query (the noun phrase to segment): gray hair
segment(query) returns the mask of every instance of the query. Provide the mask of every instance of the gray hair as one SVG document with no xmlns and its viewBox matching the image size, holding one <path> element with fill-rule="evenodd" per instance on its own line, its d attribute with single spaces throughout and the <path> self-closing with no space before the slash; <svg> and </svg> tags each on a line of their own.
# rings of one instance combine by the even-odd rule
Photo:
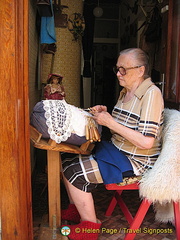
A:
<svg viewBox="0 0 180 240">
<path fill-rule="evenodd" d="M 120 55 L 132 53 L 132 57 L 134 58 L 136 62 L 139 66 L 143 66 L 145 67 L 144 78 L 145 79 L 149 77 L 149 58 L 148 54 L 141 49 L 139 48 L 130 48 L 128 49 L 122 50 L 119 55 L 120 57 Z"/>
</svg>

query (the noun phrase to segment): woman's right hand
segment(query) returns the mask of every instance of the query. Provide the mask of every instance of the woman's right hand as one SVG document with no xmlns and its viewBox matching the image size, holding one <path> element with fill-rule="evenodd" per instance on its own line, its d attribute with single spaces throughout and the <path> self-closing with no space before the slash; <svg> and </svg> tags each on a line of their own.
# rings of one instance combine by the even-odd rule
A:
<svg viewBox="0 0 180 240">
<path fill-rule="evenodd" d="M 93 113 L 97 112 L 95 113 L 99 112 L 98 113 L 105 111 L 103 112 L 107 112 L 107 107 L 103 105 L 97 105 L 95 106 L 94 106 L 90 108 L 92 113 L 95 112 Z"/>
</svg>

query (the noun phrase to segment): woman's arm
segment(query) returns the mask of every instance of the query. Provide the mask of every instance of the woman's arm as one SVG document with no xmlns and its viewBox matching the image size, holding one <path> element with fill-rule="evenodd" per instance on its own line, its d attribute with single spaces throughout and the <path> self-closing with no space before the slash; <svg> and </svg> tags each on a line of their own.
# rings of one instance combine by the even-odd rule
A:
<svg viewBox="0 0 180 240">
<path fill-rule="evenodd" d="M 139 132 L 122 125 L 116 122 L 111 115 L 107 112 L 103 112 L 97 113 L 99 112 L 94 112 L 93 115 L 94 115 L 93 118 L 99 125 L 102 125 L 107 127 L 123 137 L 133 144 L 139 148 L 144 149 L 150 149 L 153 145 L 154 141 L 154 137 L 152 137 L 146 136 Z"/>
</svg>

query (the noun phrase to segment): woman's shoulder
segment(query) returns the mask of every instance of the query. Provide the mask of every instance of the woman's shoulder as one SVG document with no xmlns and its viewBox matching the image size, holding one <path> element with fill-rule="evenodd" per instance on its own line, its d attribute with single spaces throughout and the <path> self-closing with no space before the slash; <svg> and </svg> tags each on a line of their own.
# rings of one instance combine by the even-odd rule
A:
<svg viewBox="0 0 180 240">
<path fill-rule="evenodd" d="M 155 84 L 154 82 L 151 86 L 150 85 L 146 92 L 148 93 L 152 92 L 162 95 L 162 92 L 160 88 L 156 85 Z"/>
<path fill-rule="evenodd" d="M 154 106 L 158 106 L 158 105 L 163 108 L 164 106 L 163 94 L 162 93 L 160 89 L 154 84 L 152 84 L 147 90 L 143 97 L 143 102 L 146 102 L 146 104 L 150 104 L 152 107 L 152 105 Z"/>
</svg>

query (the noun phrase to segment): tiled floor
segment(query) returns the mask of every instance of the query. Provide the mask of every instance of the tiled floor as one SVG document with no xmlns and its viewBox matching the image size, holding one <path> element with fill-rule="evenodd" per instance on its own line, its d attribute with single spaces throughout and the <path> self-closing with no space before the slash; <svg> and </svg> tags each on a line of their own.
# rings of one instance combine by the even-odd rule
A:
<svg viewBox="0 0 180 240">
<path fill-rule="evenodd" d="M 107 207 L 113 193 L 113 192 L 105 189 L 103 185 L 101 185 L 93 192 L 97 214 L 97 216 L 102 222 L 102 232 L 99 236 L 99 240 L 123 240 L 126 232 L 128 231 L 128 224 L 121 211 L 117 205 L 111 217 L 105 217 L 104 213 L 105 213 Z M 155 222 L 154 217 L 155 216 L 152 207 L 151 207 L 148 212 L 139 231 L 134 240 L 176 240 L 175 228 L 170 224 L 166 224 Z M 33 185 L 33 204 L 34 226 L 34 240 L 37 240 L 39 236 L 39 231 L 41 224 L 43 220 L 43 216 L 47 215 L 48 211 L 47 194 L 47 188 L 43 191 L 45 185 L 47 180 L 47 177 L 45 173 L 39 172 Z M 139 202 L 138 191 L 134 190 L 130 191 L 130 190 L 123 193 L 124 199 L 133 215 L 135 213 L 138 207 Z M 64 188 L 62 183 L 61 189 L 62 189 L 61 197 L 62 195 L 62 208 L 66 207 L 68 203 L 67 196 Z M 156 234 L 158 230 L 162 232 L 160 234 Z M 165 233 L 169 231 L 171 233 Z"/>
</svg>

